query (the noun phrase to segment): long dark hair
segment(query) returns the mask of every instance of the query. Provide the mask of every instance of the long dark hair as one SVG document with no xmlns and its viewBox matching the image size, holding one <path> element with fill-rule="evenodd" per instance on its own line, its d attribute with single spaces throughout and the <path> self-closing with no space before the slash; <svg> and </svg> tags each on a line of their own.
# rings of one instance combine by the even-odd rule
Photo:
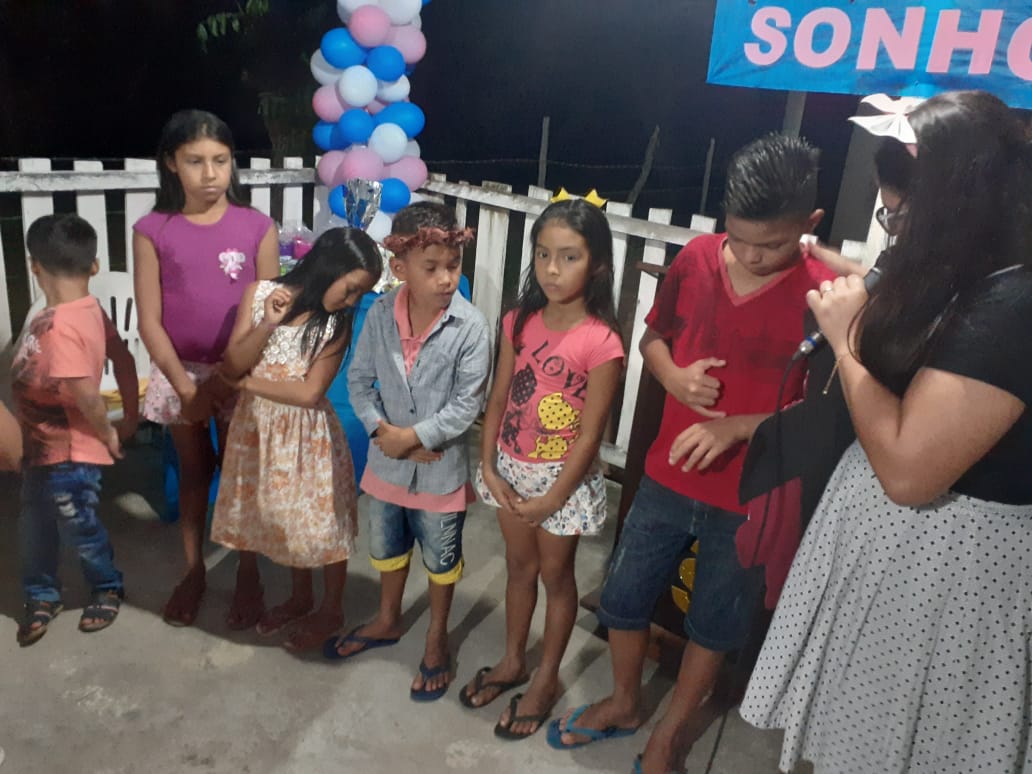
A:
<svg viewBox="0 0 1032 774">
<path fill-rule="evenodd" d="M 168 161 L 173 160 L 176 152 L 182 145 L 204 138 L 211 138 L 229 148 L 232 167 L 229 187 L 226 193 L 227 199 L 231 204 L 248 207 L 243 188 L 239 181 L 236 163 L 233 157 L 235 147 L 231 131 L 223 121 L 212 113 L 191 109 L 175 112 L 162 129 L 156 154 L 159 184 L 154 211 L 169 213 L 179 213 L 185 205 L 185 195 L 179 177 L 168 168 Z"/>
<path fill-rule="evenodd" d="M 323 305 L 323 297 L 332 284 L 351 271 L 362 269 L 370 273 L 376 281 L 382 272 L 382 260 L 375 242 L 363 231 L 351 228 L 333 228 L 323 233 L 315 242 L 311 250 L 290 272 L 276 280 L 296 291 L 293 302 L 282 323 L 287 323 L 305 314 L 311 314 L 304 324 L 302 336 L 301 351 L 314 357 L 325 347 L 329 347 L 342 338 L 350 341 L 353 317 L 350 308 L 331 313 Z M 332 324 L 332 334 L 324 341 L 326 330 Z"/>
<path fill-rule="evenodd" d="M 584 289 L 585 306 L 589 314 L 605 323 L 619 336 L 620 332 L 613 297 L 614 290 L 612 234 L 606 217 L 599 208 L 580 199 L 569 199 L 550 204 L 533 223 L 530 239 L 533 249 L 543 228 L 552 223 L 560 224 L 579 234 L 585 240 L 590 258 L 588 279 Z M 521 350 L 520 336 L 529 316 L 547 306 L 547 299 L 539 283 L 532 263 L 527 272 L 518 302 L 518 310 L 514 321 L 513 340 L 516 351 Z"/>
<path fill-rule="evenodd" d="M 938 323 L 952 306 L 951 299 L 963 296 L 991 272 L 1017 263 L 1032 264 L 1032 157 L 1027 126 L 997 98 L 981 90 L 942 93 L 919 106 L 909 117 L 917 138 L 917 157 L 907 196 L 908 215 L 879 282 L 858 318 L 858 356 L 874 376 L 900 395 L 927 357 Z"/>
</svg>

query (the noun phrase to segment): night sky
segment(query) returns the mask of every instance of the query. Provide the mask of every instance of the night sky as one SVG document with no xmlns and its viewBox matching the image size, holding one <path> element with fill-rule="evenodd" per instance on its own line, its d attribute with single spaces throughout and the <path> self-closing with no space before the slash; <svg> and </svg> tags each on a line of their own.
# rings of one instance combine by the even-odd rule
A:
<svg viewBox="0 0 1032 774">
<path fill-rule="evenodd" d="M 603 195 L 621 198 L 632 186 L 653 126 L 661 127 L 660 151 L 641 205 L 674 207 L 682 223 L 697 208 L 708 141 L 718 140 L 708 214 L 717 215 L 726 158 L 743 143 L 782 124 L 785 93 L 705 85 L 714 0 L 434 0 L 423 12 L 429 52 L 412 77 L 412 99 L 426 110 L 429 124 L 419 140 L 430 169 L 475 182 L 488 178 L 513 183 L 517 191 L 535 180 L 542 116 L 551 115 L 550 159 L 568 164 L 550 167 L 547 186 L 581 192 L 596 186 Z M 172 110 L 199 106 L 219 114 L 233 127 L 239 148 L 265 154 L 270 144 L 257 111 L 257 88 L 294 83 L 309 95 L 316 86 L 302 57 L 316 49 L 320 34 L 337 21 L 333 1 L 272 0 L 274 19 L 255 47 L 228 41 L 203 54 L 195 36 L 196 23 L 210 12 L 233 9 L 234 3 L 187 0 L 0 0 L 0 152 L 6 169 L 17 156 L 121 158 L 152 155 L 160 127 Z M 844 118 L 856 111 L 856 96 L 810 95 L 802 132 L 823 149 L 822 205 L 833 208 L 850 132 Z M 629 165 L 625 168 L 580 167 L 573 164 Z M 486 163 L 494 159 L 527 159 L 516 163 Z M 315 7 L 305 18 L 299 15 L 302 6 Z"/>
</svg>

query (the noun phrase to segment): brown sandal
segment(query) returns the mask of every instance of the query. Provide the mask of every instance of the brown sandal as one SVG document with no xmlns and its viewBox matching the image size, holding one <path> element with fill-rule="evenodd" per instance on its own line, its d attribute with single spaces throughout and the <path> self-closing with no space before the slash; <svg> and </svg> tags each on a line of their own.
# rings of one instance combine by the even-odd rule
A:
<svg viewBox="0 0 1032 774">
<path fill-rule="evenodd" d="M 24 618 L 18 629 L 16 638 L 18 643 L 21 647 L 26 647 L 40 640 L 46 633 L 49 625 L 63 609 L 62 601 L 51 601 L 31 599 L 24 604 Z M 39 624 L 35 628 L 32 624 Z"/>
</svg>

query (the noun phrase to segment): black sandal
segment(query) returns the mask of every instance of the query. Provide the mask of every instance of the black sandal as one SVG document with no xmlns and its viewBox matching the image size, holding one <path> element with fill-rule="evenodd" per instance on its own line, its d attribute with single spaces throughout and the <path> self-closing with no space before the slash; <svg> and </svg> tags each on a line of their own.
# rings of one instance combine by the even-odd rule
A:
<svg viewBox="0 0 1032 774">
<path fill-rule="evenodd" d="M 525 739 L 533 735 L 547 722 L 551 715 L 551 708 L 534 715 L 517 715 L 517 704 L 524 694 L 516 694 L 510 699 L 509 708 L 510 718 L 508 724 L 503 726 L 499 720 L 494 729 L 494 735 L 502 740 L 513 741 Z M 536 724 L 533 730 L 528 732 L 516 732 L 511 729 L 514 724 L 529 722 Z"/>
<path fill-rule="evenodd" d="M 22 648 L 33 644 L 42 638 L 46 633 L 49 625 L 63 609 L 62 601 L 50 601 L 33 599 L 26 602 L 24 606 L 24 618 L 18 629 L 16 638 L 18 643 Z M 38 627 L 33 627 L 33 623 L 39 623 Z"/>
<path fill-rule="evenodd" d="M 96 632 L 106 628 L 112 624 L 119 613 L 121 601 L 124 597 L 124 590 L 104 590 L 93 592 L 90 603 L 83 609 L 78 627 L 80 631 L 88 633 Z M 84 624 L 87 619 L 93 620 L 92 624 Z"/>
</svg>

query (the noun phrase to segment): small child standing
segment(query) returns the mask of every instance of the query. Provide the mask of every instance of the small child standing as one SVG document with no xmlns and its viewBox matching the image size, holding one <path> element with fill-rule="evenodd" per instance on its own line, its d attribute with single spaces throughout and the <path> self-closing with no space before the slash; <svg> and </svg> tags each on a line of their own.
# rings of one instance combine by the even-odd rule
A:
<svg viewBox="0 0 1032 774">
<path fill-rule="evenodd" d="M 228 384 L 218 377 L 216 368 L 226 348 L 244 289 L 255 280 L 271 279 L 279 275 L 277 230 L 271 218 L 247 205 L 237 176 L 232 135 L 227 125 L 216 116 L 203 111 L 185 110 L 175 113 L 164 126 L 157 150 L 159 186 L 154 210 L 133 224 L 134 281 L 140 333 L 153 363 L 142 412 L 148 420 L 168 426 L 179 462 L 179 519 L 186 571 L 163 608 L 163 620 L 174 626 L 189 626 L 195 621 L 206 585 L 203 545 L 211 482 L 218 462 L 208 423 L 214 413 L 219 439 L 218 449 L 223 450 L 234 394 Z M 255 555 L 242 553 L 239 562 L 236 589 L 225 623 L 237 631 L 254 626 L 265 610 Z"/>
<path fill-rule="evenodd" d="M 14 403 L 24 439 L 21 536 L 22 578 L 26 612 L 16 637 L 23 648 L 42 639 L 52 619 L 62 610 L 61 588 L 57 575 L 59 537 L 77 550 L 84 576 L 92 588 L 90 602 L 83 610 L 78 629 L 87 633 L 104 629 L 116 619 L 124 593 L 122 573 L 114 566 L 112 545 L 96 511 L 100 492 L 101 467 L 121 457 L 121 440 L 135 433 L 136 418 L 127 411 L 126 421 L 117 429 L 109 422 L 105 403 L 99 391 L 106 350 L 122 348 L 116 355 L 123 358 L 130 355 L 94 298 L 89 295 L 89 278 L 97 272 L 95 231 L 84 219 L 74 215 L 46 215 L 30 225 L 26 240 L 32 268 L 48 304 L 31 322 L 18 347 L 12 367 Z M 117 369 L 119 391 L 126 396 L 136 396 L 138 388 L 133 369 Z"/>
<path fill-rule="evenodd" d="M 547 594 L 542 660 L 525 695 L 513 695 L 494 730 L 502 739 L 519 740 L 534 734 L 550 713 L 559 692 L 559 667 L 574 624 L 578 602 L 573 562 L 580 535 L 598 535 L 608 513 L 605 485 L 597 457 L 622 369 L 624 352 L 614 309 L 612 237 L 606 217 L 598 208 L 580 199 L 550 204 L 532 226 L 533 266 L 527 275 L 517 308 L 505 316 L 495 379 L 484 418 L 477 486 L 481 499 L 498 509 L 498 521 L 505 540 L 508 576 L 506 592 L 506 655 L 493 667 L 483 667 L 459 697 L 471 709 L 485 706 L 505 691 L 526 681 L 526 646 L 540 578 Z"/>
<path fill-rule="evenodd" d="M 371 554 L 373 566 L 382 573 L 379 615 L 371 622 L 325 644 L 326 657 L 343 660 L 367 649 L 396 643 L 401 635 L 401 606 L 413 545 L 418 540 L 428 575 L 431 619 L 423 658 L 409 694 L 414 701 L 432 701 L 444 695 L 452 678 L 447 625 L 454 588 L 462 573 L 462 531 L 466 508 L 473 496 L 469 481 L 468 430 L 479 415 L 490 366 L 489 332 L 483 315 L 456 292 L 461 274 L 460 246 L 472 239 L 472 230 L 458 228 L 454 211 L 442 204 L 421 201 L 398 212 L 385 246 L 395 254 L 389 266 L 404 285 L 375 301 L 367 314 L 348 375 L 348 388 L 355 413 L 373 439 L 361 487 L 369 496 Z"/>
<path fill-rule="evenodd" d="M 342 625 L 342 601 L 348 561 L 357 532 L 357 500 L 353 468 L 343 428 L 325 393 L 338 372 L 351 336 L 351 308 L 378 280 L 383 266 L 378 248 L 363 231 L 335 227 L 320 236 L 302 262 L 281 279 L 256 282 L 245 291 L 220 371 L 231 383 L 239 380 L 241 393 L 230 425 L 212 528 L 212 540 L 240 551 L 259 552 L 277 563 L 292 568 L 293 593 L 286 602 L 267 611 L 257 623 L 258 634 L 270 635 L 294 624 L 285 646 L 293 651 L 314 648 Z M 324 568 L 325 593 L 321 607 L 313 613 L 312 568 Z"/>
</svg>

